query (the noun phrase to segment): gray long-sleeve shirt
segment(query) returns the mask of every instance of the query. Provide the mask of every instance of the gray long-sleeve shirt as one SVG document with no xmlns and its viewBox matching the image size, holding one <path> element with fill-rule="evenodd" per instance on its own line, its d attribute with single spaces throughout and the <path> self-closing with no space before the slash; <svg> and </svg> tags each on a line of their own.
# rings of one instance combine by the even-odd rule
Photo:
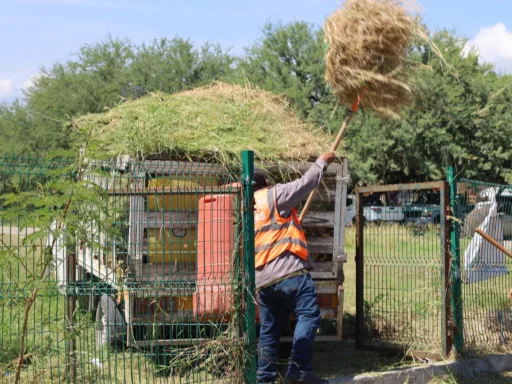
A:
<svg viewBox="0 0 512 384">
<path fill-rule="evenodd" d="M 300 179 L 284 184 L 278 184 L 272 187 L 276 189 L 276 204 L 280 215 L 285 218 L 290 216 L 292 209 L 298 205 L 313 190 L 319 185 L 324 175 L 327 165 L 325 161 L 318 159 Z M 302 269 L 311 269 L 313 265 L 310 255 L 306 262 L 291 252 L 286 252 L 262 267 L 256 269 L 256 288 L 258 289 L 271 284 L 282 277 Z"/>
</svg>

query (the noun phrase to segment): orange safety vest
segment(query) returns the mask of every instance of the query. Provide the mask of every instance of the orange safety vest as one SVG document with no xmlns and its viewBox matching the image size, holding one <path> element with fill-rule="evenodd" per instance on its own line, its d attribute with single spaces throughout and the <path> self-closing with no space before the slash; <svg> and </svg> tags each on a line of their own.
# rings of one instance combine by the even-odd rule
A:
<svg viewBox="0 0 512 384">
<path fill-rule="evenodd" d="M 258 268 L 272 261 L 287 251 L 292 253 L 304 260 L 308 260 L 308 252 L 305 234 L 299 222 L 295 208 L 293 209 L 289 218 L 285 218 L 281 217 L 277 209 L 275 188 L 265 188 L 254 193 L 255 205 L 255 267 Z"/>
</svg>

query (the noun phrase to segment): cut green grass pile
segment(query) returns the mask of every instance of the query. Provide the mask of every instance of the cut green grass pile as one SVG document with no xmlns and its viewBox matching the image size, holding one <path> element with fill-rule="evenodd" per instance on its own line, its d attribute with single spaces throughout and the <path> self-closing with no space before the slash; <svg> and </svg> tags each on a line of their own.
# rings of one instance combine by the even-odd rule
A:
<svg viewBox="0 0 512 384">
<path fill-rule="evenodd" d="M 303 122 L 288 105 L 284 99 L 274 94 L 249 86 L 232 85 L 217 82 L 206 87 L 171 95 L 160 93 L 151 94 L 138 100 L 126 102 L 102 114 L 91 114 L 73 120 L 72 125 L 75 131 L 90 134 L 90 143 L 99 147 L 99 152 L 111 157 L 126 155 L 145 157 L 164 154 L 183 159 L 200 159 L 213 160 L 226 164 L 238 163 L 241 151 L 249 149 L 254 151 L 257 159 L 267 161 L 290 160 L 306 160 L 317 155 L 328 148 L 329 139 L 321 128 L 315 128 Z"/>
</svg>

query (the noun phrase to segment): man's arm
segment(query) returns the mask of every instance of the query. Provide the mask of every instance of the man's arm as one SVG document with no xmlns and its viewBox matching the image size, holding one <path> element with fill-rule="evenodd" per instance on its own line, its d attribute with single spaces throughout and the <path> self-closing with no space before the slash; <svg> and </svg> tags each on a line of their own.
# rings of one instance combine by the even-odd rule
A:
<svg viewBox="0 0 512 384">
<path fill-rule="evenodd" d="M 308 194 L 318 186 L 321 182 L 328 165 L 334 161 L 334 153 L 326 153 L 328 154 L 321 155 L 311 167 L 300 179 L 284 184 L 278 184 L 275 186 L 276 190 L 277 208 L 281 216 L 286 217 L 290 215 L 292 209 L 308 196 Z"/>
</svg>

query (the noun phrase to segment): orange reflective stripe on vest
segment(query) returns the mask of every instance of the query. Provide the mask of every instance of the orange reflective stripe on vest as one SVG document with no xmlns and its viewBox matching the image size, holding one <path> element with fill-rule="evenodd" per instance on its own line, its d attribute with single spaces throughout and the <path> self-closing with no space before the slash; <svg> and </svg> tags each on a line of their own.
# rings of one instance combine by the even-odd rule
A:
<svg viewBox="0 0 512 384">
<path fill-rule="evenodd" d="M 255 263 L 256 269 L 275 259 L 285 252 L 290 252 L 306 261 L 308 257 L 308 252 L 305 235 L 298 220 L 297 214 L 295 209 L 293 209 L 289 218 L 284 218 L 280 216 L 275 203 L 276 199 L 275 188 L 270 188 L 257 191 L 254 196 L 255 200 Z"/>
</svg>

